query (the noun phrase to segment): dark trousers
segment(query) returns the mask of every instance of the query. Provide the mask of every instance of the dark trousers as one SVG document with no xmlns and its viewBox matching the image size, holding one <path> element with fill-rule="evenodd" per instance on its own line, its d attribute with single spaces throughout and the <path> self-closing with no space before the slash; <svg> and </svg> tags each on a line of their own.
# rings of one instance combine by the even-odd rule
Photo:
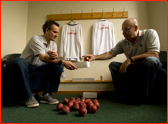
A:
<svg viewBox="0 0 168 124">
<path fill-rule="evenodd" d="M 119 69 L 122 63 L 116 62 L 111 62 L 109 66 L 109 67 L 113 81 L 114 86 L 116 91 L 119 96 L 136 96 L 147 97 L 150 85 L 152 84 L 158 72 L 162 69 L 162 65 L 159 60 L 153 57 L 147 57 L 144 61 L 130 64 L 127 68 L 126 73 L 122 74 L 119 71 Z"/>
<path fill-rule="evenodd" d="M 21 58 L 18 58 L 14 60 L 12 64 L 13 76 L 15 80 L 16 83 L 18 83 L 18 85 L 22 85 L 23 87 L 24 94 L 26 94 L 26 98 L 30 98 L 32 97 L 32 93 L 29 84 L 30 84 L 29 79 L 29 73 L 34 72 L 45 72 L 46 74 L 46 78 L 44 92 L 52 93 L 53 92 L 57 92 L 59 85 L 60 81 L 60 77 L 62 73 L 63 69 L 63 66 L 61 66 L 54 64 L 47 64 L 36 67 L 28 64 L 28 63 L 25 59 Z"/>
</svg>

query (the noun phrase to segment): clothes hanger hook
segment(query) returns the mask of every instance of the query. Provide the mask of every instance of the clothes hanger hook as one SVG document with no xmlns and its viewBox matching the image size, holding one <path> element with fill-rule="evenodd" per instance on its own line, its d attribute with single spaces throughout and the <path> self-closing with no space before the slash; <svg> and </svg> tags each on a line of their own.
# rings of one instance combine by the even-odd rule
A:
<svg viewBox="0 0 168 124">
<path fill-rule="evenodd" d="M 124 15 L 125 7 L 123 11 L 123 17 Z"/>
<path fill-rule="evenodd" d="M 103 18 L 103 7 L 102 9 L 102 20 Z"/>
<path fill-rule="evenodd" d="M 83 17 L 83 13 L 81 8 L 81 13 L 82 13 L 81 17 Z"/>
</svg>

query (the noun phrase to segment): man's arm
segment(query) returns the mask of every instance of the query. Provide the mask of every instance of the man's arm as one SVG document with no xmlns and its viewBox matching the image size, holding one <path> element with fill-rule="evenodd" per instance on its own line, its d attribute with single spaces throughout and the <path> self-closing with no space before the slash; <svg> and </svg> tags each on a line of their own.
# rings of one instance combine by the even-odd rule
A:
<svg viewBox="0 0 168 124">
<path fill-rule="evenodd" d="M 54 59 L 58 59 L 59 58 L 57 52 L 53 50 L 48 51 L 47 53 L 50 57 L 50 58 Z"/>
<path fill-rule="evenodd" d="M 154 57 L 158 58 L 159 57 L 159 53 L 154 51 L 151 51 L 147 52 L 143 54 L 131 57 L 131 59 L 130 58 L 128 58 L 124 61 L 120 67 L 119 71 L 121 74 L 126 72 L 127 67 L 131 64 L 131 60 L 132 58 L 133 63 L 134 62 L 139 61 L 141 61 L 147 58 L 148 57 Z"/>
<path fill-rule="evenodd" d="M 49 56 L 47 56 L 44 54 L 40 54 L 38 55 L 40 60 L 47 63 L 58 64 L 58 62 L 61 60 L 59 59 L 54 59 Z M 68 61 L 62 60 L 62 65 L 66 67 L 68 69 L 73 70 L 78 68 L 74 65 L 73 65 L 71 61 Z"/>
<path fill-rule="evenodd" d="M 153 57 L 158 58 L 159 57 L 159 53 L 155 51 L 151 51 L 147 52 L 143 54 L 131 57 L 132 61 L 134 62 L 143 60 L 147 58 L 148 57 Z"/>
<path fill-rule="evenodd" d="M 40 60 L 47 63 L 58 64 L 58 62 L 61 60 L 59 59 L 54 59 L 51 57 L 44 54 L 40 54 L 38 55 Z"/>
<path fill-rule="evenodd" d="M 113 55 L 110 51 L 103 54 L 99 55 L 96 56 L 97 61 L 98 60 L 102 60 L 110 59 L 115 56 L 114 55 L 114 53 Z"/>
<path fill-rule="evenodd" d="M 82 57 L 89 57 L 89 61 L 96 60 L 104 60 L 109 59 L 113 57 L 114 57 L 114 53 L 113 55 L 110 51 L 108 52 L 107 52 L 103 54 L 95 56 L 91 54 L 87 54 Z"/>
</svg>

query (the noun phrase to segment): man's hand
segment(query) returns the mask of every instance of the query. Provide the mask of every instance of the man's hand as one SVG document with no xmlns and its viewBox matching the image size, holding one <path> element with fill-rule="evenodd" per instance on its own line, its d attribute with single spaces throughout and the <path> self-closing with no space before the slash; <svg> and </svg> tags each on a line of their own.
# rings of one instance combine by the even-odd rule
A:
<svg viewBox="0 0 168 124">
<path fill-rule="evenodd" d="M 95 56 L 91 54 L 87 54 L 81 57 L 88 57 L 89 58 L 89 62 L 93 60 L 95 60 Z"/>
<path fill-rule="evenodd" d="M 52 50 L 48 51 L 47 53 L 50 57 L 52 59 L 58 59 L 59 58 L 57 52 L 55 51 L 50 51 Z"/>
<path fill-rule="evenodd" d="M 121 74 L 126 72 L 127 67 L 131 64 L 131 60 L 129 59 L 128 58 L 125 62 L 124 61 L 120 67 L 119 71 Z"/>
<path fill-rule="evenodd" d="M 71 61 L 68 61 L 62 60 L 62 65 L 66 67 L 67 69 L 72 70 L 76 69 L 78 68 L 74 65 L 73 64 Z"/>
</svg>

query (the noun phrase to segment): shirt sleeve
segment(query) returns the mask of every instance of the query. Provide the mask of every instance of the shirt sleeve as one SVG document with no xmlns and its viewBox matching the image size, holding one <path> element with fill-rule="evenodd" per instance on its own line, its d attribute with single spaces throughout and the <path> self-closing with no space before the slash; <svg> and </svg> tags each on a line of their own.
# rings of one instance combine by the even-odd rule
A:
<svg viewBox="0 0 168 124">
<path fill-rule="evenodd" d="M 92 38 L 92 53 L 93 55 L 97 55 L 96 48 L 97 48 L 96 43 L 97 36 L 96 33 L 97 29 L 97 25 L 95 24 L 93 25 Z"/>
<path fill-rule="evenodd" d="M 32 51 L 33 51 L 34 55 L 34 56 L 38 55 L 42 53 L 45 54 L 45 50 L 42 40 L 41 42 L 42 38 L 41 40 L 38 36 L 33 36 L 30 41 L 29 46 Z"/>
<path fill-rule="evenodd" d="M 115 47 L 116 43 L 115 42 L 115 38 L 114 27 L 112 23 L 111 22 L 111 26 L 112 38 L 112 48 Z"/>
<path fill-rule="evenodd" d="M 159 37 L 156 31 L 152 29 L 148 30 L 148 34 L 147 38 L 148 36 L 146 43 L 147 47 L 147 51 L 153 51 L 160 52 L 160 42 Z"/>
<path fill-rule="evenodd" d="M 63 58 L 64 45 L 65 39 L 65 31 L 66 33 L 65 28 L 65 24 L 62 29 L 61 42 L 60 46 L 60 50 L 59 57 Z"/>
<path fill-rule="evenodd" d="M 111 49 L 111 53 L 115 55 L 115 57 L 118 53 L 119 54 L 123 53 L 122 45 L 122 41 L 119 41 L 115 47 Z"/>
<path fill-rule="evenodd" d="M 79 56 L 82 60 L 83 56 L 82 58 L 83 54 L 83 41 L 82 30 L 82 26 L 80 24 L 79 28 L 80 26 L 79 30 L 80 34 L 80 56 Z"/>
</svg>

